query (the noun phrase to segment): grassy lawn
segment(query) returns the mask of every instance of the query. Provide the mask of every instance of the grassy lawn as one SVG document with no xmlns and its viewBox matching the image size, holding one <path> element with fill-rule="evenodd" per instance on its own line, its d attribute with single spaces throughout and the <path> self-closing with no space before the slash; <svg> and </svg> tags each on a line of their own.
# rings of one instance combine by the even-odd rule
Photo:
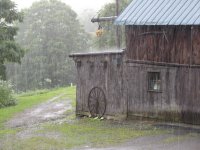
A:
<svg viewBox="0 0 200 150">
<path fill-rule="evenodd" d="M 67 116 L 72 122 L 64 122 L 60 124 L 50 123 L 46 123 L 42 125 L 42 129 L 35 130 L 33 135 L 27 138 L 21 139 L 11 139 L 12 142 L 7 142 L 4 147 L 7 147 L 4 149 L 21 150 L 40 150 L 40 149 L 44 150 L 55 149 L 53 150 L 68 149 L 76 148 L 78 149 L 81 147 L 102 147 L 119 144 L 124 142 L 130 139 L 143 136 L 156 135 L 163 133 L 163 131 L 156 129 L 149 125 L 144 125 L 137 123 L 128 125 L 124 125 L 118 122 L 109 121 L 105 120 L 102 121 L 88 118 L 77 119 L 71 116 Z"/>
<path fill-rule="evenodd" d="M 156 129 L 149 126 L 148 129 L 143 129 L 145 128 L 140 129 L 137 127 L 133 125 L 134 126 L 126 126 L 117 122 L 109 121 L 105 120 L 103 121 L 85 118 L 84 119 L 76 120 L 72 123 L 64 123 L 56 126 L 51 124 L 47 125 L 41 132 L 42 133 L 48 132 L 52 132 L 56 130 L 61 134 L 63 135 L 63 137 L 59 139 L 50 139 L 55 141 L 58 145 L 63 147 L 64 148 L 72 148 L 80 146 L 103 147 L 117 144 L 122 143 L 130 139 L 142 136 L 154 135 L 162 133 L 161 132 L 161 131 Z"/>
<path fill-rule="evenodd" d="M 86 146 L 91 147 L 101 147 L 105 146 L 118 144 L 130 139 L 142 136 L 155 135 L 163 133 L 163 131 L 159 130 L 147 123 L 135 121 L 131 123 L 118 122 L 88 118 L 77 119 L 74 112 L 75 104 L 75 87 L 68 88 L 62 88 L 56 89 L 49 91 L 44 90 L 44 91 L 26 93 L 18 96 L 19 101 L 17 106 L 1 109 L 0 110 L 0 123 L 2 130 L 0 130 L 0 149 L 7 150 L 34 150 L 65 149 L 77 148 Z M 38 125 L 36 129 L 28 128 L 14 128 L 16 129 L 3 128 L 3 124 L 17 113 L 21 112 L 26 109 L 45 101 L 55 96 L 59 95 L 64 93 L 64 95 L 59 99 L 63 100 L 70 99 L 73 109 L 66 112 L 66 118 L 61 122 L 48 122 Z M 29 135 L 23 136 L 19 138 L 19 135 L 27 131 L 30 132 Z"/>
<path fill-rule="evenodd" d="M 51 98 L 60 94 L 67 94 L 68 90 L 70 94 L 73 92 L 75 92 L 75 87 L 70 87 L 68 88 L 61 88 L 50 90 L 44 90 L 33 92 L 31 92 L 19 95 L 16 96 L 18 100 L 18 104 L 16 106 L 4 108 L 0 109 L 0 129 L 2 129 L 5 122 L 15 115 L 16 114 L 24 111 L 25 109 L 30 108 L 36 105 L 46 101 Z M 1 130 L 0 132 L 1 134 Z"/>
</svg>

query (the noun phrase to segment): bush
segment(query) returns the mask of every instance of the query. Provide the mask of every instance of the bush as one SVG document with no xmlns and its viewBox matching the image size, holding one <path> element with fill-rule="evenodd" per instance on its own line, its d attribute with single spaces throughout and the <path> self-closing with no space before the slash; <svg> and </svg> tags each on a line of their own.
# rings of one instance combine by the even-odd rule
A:
<svg viewBox="0 0 200 150">
<path fill-rule="evenodd" d="M 0 108 L 1 108 L 9 106 L 16 105 L 16 100 L 13 95 L 14 92 L 13 92 L 11 83 L 9 82 L 0 80 Z"/>
</svg>

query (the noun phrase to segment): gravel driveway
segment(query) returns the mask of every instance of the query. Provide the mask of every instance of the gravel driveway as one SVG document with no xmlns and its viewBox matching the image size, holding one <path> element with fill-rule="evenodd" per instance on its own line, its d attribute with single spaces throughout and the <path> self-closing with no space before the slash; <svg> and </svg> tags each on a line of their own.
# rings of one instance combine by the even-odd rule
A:
<svg viewBox="0 0 200 150">
<path fill-rule="evenodd" d="M 12 118 L 11 120 L 7 122 L 6 126 L 9 127 L 13 128 L 17 127 L 30 126 L 43 122 L 53 120 L 57 120 L 65 117 L 65 112 L 68 110 L 72 109 L 71 103 L 70 100 L 60 100 L 60 97 L 64 96 L 62 95 L 64 94 L 57 96 L 44 103 L 41 104 L 30 109 L 28 109 Z"/>
</svg>

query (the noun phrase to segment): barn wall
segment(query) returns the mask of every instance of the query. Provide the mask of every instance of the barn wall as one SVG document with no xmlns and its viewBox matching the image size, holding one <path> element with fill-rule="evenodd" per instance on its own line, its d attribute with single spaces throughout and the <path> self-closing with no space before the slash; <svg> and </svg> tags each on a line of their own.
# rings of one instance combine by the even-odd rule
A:
<svg viewBox="0 0 200 150">
<path fill-rule="evenodd" d="M 107 106 L 105 116 L 112 116 L 116 119 L 123 119 L 127 117 L 136 116 L 148 117 L 170 121 L 180 121 L 195 124 L 200 124 L 200 66 L 193 66 L 152 62 L 144 61 L 128 60 L 124 58 L 123 54 L 114 54 L 110 55 L 95 55 L 79 56 L 74 58 L 77 66 L 77 100 L 76 111 L 77 115 L 89 115 L 88 104 L 88 94 L 93 87 L 99 87 L 104 90 L 107 100 Z M 161 92 L 156 92 L 148 91 L 148 78 L 147 76 L 148 72 L 160 72 L 161 76 Z M 107 62 L 107 67 L 103 66 L 103 62 Z"/>
<path fill-rule="evenodd" d="M 144 60 L 160 62 L 174 63 L 185 64 L 200 64 L 200 27 L 198 26 L 190 27 L 192 26 L 126 26 L 126 35 L 127 49 L 126 54 L 129 59 L 140 60 Z"/>
<path fill-rule="evenodd" d="M 200 124 L 200 67 L 195 66 L 190 68 L 187 66 L 182 66 L 166 64 L 153 64 L 141 62 L 128 61 L 124 66 L 124 89 L 126 89 L 124 95 L 127 95 L 128 107 L 128 116 L 143 116 L 157 118 L 166 120 L 181 121 L 188 123 L 196 124 Z M 156 92 L 148 91 L 148 84 L 147 73 L 149 72 L 160 72 L 161 76 L 161 92 Z"/>
<path fill-rule="evenodd" d="M 79 114 L 85 114 L 85 115 L 89 114 L 88 105 L 88 95 L 90 91 L 93 87 L 99 87 L 103 89 L 105 93 L 107 100 L 106 110 L 105 115 L 108 116 L 112 116 L 119 119 L 122 118 L 126 118 L 127 111 L 126 110 L 126 102 L 123 98 L 123 77 L 122 56 L 123 58 L 122 53 L 118 54 L 113 54 L 91 55 L 75 57 L 74 60 L 76 61 L 77 67 L 77 100 L 76 113 Z M 104 62 L 107 62 L 107 67 L 104 66 Z M 80 64 L 81 61 L 81 66 Z"/>
</svg>

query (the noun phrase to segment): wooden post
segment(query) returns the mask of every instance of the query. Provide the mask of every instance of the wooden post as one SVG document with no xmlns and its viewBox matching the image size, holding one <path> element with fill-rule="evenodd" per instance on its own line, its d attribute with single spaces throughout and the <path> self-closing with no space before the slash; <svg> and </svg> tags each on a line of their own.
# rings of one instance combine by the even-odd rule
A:
<svg viewBox="0 0 200 150">
<path fill-rule="evenodd" d="M 117 48 L 120 49 L 120 44 L 121 46 L 120 39 L 120 29 L 118 25 L 116 27 L 116 40 Z M 116 16 L 120 15 L 119 14 L 119 0 L 116 0 Z"/>
</svg>

